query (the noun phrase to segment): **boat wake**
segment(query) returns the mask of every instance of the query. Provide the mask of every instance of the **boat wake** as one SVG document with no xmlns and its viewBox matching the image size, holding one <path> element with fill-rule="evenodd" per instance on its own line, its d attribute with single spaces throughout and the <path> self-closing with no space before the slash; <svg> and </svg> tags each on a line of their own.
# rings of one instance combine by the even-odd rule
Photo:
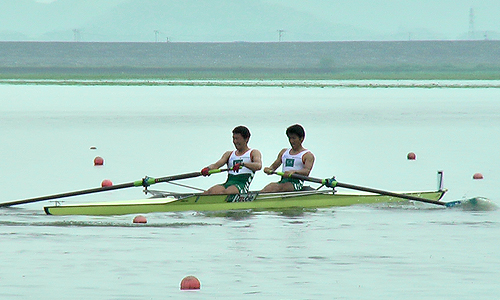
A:
<svg viewBox="0 0 500 300">
<path fill-rule="evenodd" d="M 487 198 L 483 197 L 473 197 L 473 198 L 450 201 L 442 203 L 447 203 L 447 206 L 442 206 L 436 205 L 413 201 L 392 202 L 386 203 L 370 204 L 369 206 L 379 209 L 387 209 L 410 210 L 424 210 L 447 209 L 457 209 L 465 211 L 493 211 L 498 209 L 498 206 L 491 200 Z"/>
<path fill-rule="evenodd" d="M 449 202 L 452 203 L 457 202 L 449 207 L 457 209 L 461 209 L 465 211 L 491 211 L 496 210 L 499 208 L 498 207 L 494 202 L 487 198 L 483 197 L 473 197 L 473 198 L 455 201 Z"/>
</svg>

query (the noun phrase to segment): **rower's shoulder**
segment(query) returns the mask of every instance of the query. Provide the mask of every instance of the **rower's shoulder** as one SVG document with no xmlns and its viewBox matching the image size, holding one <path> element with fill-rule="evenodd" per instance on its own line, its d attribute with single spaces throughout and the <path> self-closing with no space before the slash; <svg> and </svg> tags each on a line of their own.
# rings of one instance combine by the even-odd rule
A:
<svg viewBox="0 0 500 300">
<path fill-rule="evenodd" d="M 289 150 L 289 148 L 282 148 L 284 149 L 280 150 L 279 155 L 283 155 L 285 152 Z"/>
<path fill-rule="evenodd" d="M 309 160 L 313 161 L 317 158 L 315 158 L 313 153 L 309 150 L 308 149 L 306 153 L 303 153 L 305 154 L 301 157 L 305 160 Z"/>
<path fill-rule="evenodd" d="M 304 159 L 315 159 L 315 157 L 313 153 L 308 149 L 303 150 L 304 153 L 303 156 Z"/>
<path fill-rule="evenodd" d="M 250 148 L 250 155 L 252 156 L 257 155 L 261 155 L 261 151 L 257 150 L 259 149 L 252 148 L 251 150 Z"/>
<path fill-rule="evenodd" d="M 313 151 L 308 150 L 307 151 L 304 155 L 305 156 L 309 156 L 313 158 L 315 157 L 313 153 L 311 152 Z"/>
<path fill-rule="evenodd" d="M 225 151 L 222 156 L 223 157 L 225 157 L 229 158 L 232 154 L 234 151 L 232 150 L 227 150 L 229 151 Z"/>
</svg>

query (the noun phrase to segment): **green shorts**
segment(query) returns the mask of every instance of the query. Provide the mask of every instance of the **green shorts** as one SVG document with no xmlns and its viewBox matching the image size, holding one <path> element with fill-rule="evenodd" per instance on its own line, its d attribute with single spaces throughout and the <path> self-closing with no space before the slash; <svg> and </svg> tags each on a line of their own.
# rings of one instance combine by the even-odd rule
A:
<svg viewBox="0 0 500 300">
<path fill-rule="evenodd" d="M 233 185 L 237 187 L 239 191 L 239 193 L 247 193 L 249 189 L 250 184 L 253 178 L 253 174 L 246 173 L 244 174 L 235 175 L 229 174 L 227 180 L 223 185 L 227 190 L 227 188 Z"/>
<path fill-rule="evenodd" d="M 295 178 L 288 178 L 282 177 L 282 179 L 277 183 L 281 184 L 289 182 L 292 183 L 293 186 L 295 191 L 298 191 L 302 189 L 303 187 L 303 181 Z"/>
</svg>

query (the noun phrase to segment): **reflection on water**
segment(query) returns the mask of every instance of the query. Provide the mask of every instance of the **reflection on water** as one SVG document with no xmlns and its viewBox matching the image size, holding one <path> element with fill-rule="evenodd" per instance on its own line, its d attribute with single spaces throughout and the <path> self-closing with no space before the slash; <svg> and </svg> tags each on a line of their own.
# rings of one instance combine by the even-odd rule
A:
<svg viewBox="0 0 500 300">
<path fill-rule="evenodd" d="M 252 210 L 232 210 L 230 211 L 224 211 L 202 212 L 198 212 L 197 215 L 209 218 L 226 218 L 228 219 L 237 221 L 249 219 L 253 216 L 253 214 Z"/>
</svg>

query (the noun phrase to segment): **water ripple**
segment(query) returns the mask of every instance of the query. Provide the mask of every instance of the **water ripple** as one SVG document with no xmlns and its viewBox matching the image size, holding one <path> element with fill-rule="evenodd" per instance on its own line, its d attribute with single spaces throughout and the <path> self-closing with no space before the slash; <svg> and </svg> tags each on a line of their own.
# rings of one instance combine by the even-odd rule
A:
<svg viewBox="0 0 500 300">
<path fill-rule="evenodd" d="M 183 228 L 193 226 L 222 226 L 222 224 L 217 224 L 201 222 L 185 222 L 165 223 L 145 224 L 123 223 L 112 222 L 92 221 L 70 221 L 40 222 L 26 222 L 4 221 L 0 221 L 0 225 L 9 226 L 42 226 L 65 227 L 144 227 L 163 228 L 167 227 L 174 228 Z"/>
</svg>

